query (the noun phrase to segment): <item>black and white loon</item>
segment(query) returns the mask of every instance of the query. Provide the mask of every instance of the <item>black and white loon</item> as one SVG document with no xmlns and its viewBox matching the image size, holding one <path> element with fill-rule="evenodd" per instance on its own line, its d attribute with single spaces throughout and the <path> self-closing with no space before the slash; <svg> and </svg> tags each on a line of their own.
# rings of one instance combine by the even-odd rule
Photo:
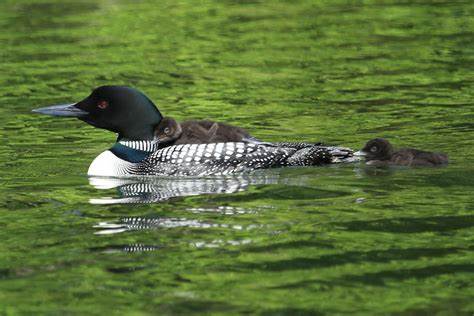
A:
<svg viewBox="0 0 474 316">
<path fill-rule="evenodd" d="M 237 173 L 268 168 L 291 166 L 309 166 L 357 160 L 351 149 L 303 143 L 271 143 L 252 141 L 173 145 L 161 148 L 159 143 L 154 136 L 156 127 L 163 117 L 152 101 L 137 89 L 120 86 L 103 86 L 95 89 L 86 99 L 74 104 L 57 105 L 32 110 L 37 113 L 65 117 L 75 117 L 96 127 L 106 129 L 118 134 L 117 142 L 110 149 L 105 151 L 95 158 L 89 167 L 88 176 L 128 176 L 141 175 L 192 176 L 219 175 Z"/>
</svg>

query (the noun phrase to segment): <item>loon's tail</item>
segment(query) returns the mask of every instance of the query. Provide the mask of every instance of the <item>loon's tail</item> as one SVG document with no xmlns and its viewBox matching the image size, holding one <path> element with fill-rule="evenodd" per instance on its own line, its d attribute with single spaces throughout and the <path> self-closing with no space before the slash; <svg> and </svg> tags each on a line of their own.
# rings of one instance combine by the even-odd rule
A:
<svg viewBox="0 0 474 316">
<path fill-rule="evenodd" d="M 331 163 L 339 163 L 343 162 L 347 163 L 360 161 L 360 156 L 356 156 L 354 155 L 354 151 L 349 148 L 344 147 L 340 147 L 330 146 L 325 148 L 331 156 Z"/>
<path fill-rule="evenodd" d="M 344 147 L 324 146 L 319 143 L 318 144 L 300 143 L 277 143 L 278 146 L 297 149 L 286 161 L 289 166 L 309 166 L 326 164 L 330 163 L 353 162 L 357 161 L 360 159 L 354 156 L 353 150 Z"/>
</svg>

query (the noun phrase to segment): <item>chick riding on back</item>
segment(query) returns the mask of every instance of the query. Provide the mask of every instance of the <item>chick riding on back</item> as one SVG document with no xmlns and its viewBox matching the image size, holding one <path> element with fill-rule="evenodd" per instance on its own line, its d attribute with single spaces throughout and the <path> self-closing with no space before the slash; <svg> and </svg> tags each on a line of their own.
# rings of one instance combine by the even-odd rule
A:
<svg viewBox="0 0 474 316">
<path fill-rule="evenodd" d="M 190 120 L 179 123 L 174 119 L 170 117 L 164 117 L 155 129 L 155 139 L 166 146 L 182 144 L 200 144 L 226 142 L 259 142 L 256 138 L 252 137 L 248 132 L 241 128 L 222 123 L 219 123 L 206 120 Z"/>
</svg>

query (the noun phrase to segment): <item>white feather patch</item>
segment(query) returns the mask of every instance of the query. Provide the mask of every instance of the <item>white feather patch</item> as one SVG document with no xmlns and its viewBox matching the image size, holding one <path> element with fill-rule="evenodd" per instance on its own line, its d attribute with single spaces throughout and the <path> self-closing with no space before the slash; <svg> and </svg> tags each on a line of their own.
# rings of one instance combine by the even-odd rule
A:
<svg viewBox="0 0 474 316">
<path fill-rule="evenodd" d="M 112 152 L 108 150 L 103 152 L 94 159 L 89 167 L 87 174 L 90 176 L 116 176 L 127 175 L 127 169 L 133 166 L 133 164 L 127 161 L 121 159 L 112 153 Z"/>
</svg>

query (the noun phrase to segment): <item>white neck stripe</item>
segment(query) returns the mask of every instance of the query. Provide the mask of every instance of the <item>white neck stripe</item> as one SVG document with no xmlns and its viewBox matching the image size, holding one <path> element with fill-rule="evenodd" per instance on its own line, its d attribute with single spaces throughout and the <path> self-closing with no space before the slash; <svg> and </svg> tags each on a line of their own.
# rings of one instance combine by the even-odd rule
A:
<svg viewBox="0 0 474 316">
<path fill-rule="evenodd" d="M 120 144 L 130 148 L 133 149 L 148 152 L 153 152 L 157 150 L 159 146 L 159 142 L 154 140 L 144 140 L 142 141 L 119 141 Z"/>
</svg>

